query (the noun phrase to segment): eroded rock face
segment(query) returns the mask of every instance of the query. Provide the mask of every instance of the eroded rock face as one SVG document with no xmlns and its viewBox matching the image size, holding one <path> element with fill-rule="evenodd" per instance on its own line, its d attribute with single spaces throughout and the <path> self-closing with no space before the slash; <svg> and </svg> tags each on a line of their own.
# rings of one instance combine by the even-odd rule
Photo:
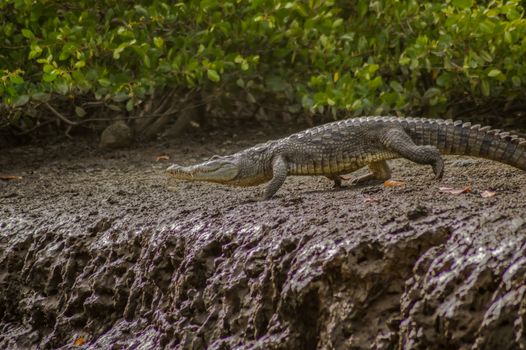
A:
<svg viewBox="0 0 526 350">
<path fill-rule="evenodd" d="M 415 267 L 415 274 L 407 283 L 408 291 L 404 295 L 402 301 L 402 314 L 404 318 L 400 328 L 401 345 L 406 348 L 427 348 L 437 346 L 453 346 L 457 348 L 506 349 L 526 349 L 525 317 L 526 297 L 526 246 L 524 234 L 526 217 L 517 217 L 509 221 L 503 221 L 501 215 L 497 214 L 483 219 L 466 219 L 466 223 L 457 229 L 463 235 L 457 235 L 454 241 L 447 245 L 429 251 L 422 256 Z M 480 235 L 487 220 L 497 224 L 497 229 L 493 235 Z"/>
<path fill-rule="evenodd" d="M 461 168 L 448 161 L 448 176 L 453 187 L 462 185 L 463 178 L 483 174 L 472 193 L 459 196 L 440 194 L 427 169 L 396 160 L 393 169 L 407 184 L 401 188 L 363 187 L 331 192 L 329 182 L 321 178 L 290 178 L 276 199 L 263 202 L 252 201 L 259 189 L 232 189 L 204 184 L 174 183 L 162 176 L 163 165 L 154 162 L 161 149 L 155 147 L 137 152 L 86 156 L 42 164 L 36 170 L 28 160 L 11 169 L 24 177 L 23 182 L 2 183 L 0 216 L 0 348 L 70 349 L 81 336 L 86 340 L 86 349 L 156 348 L 207 349 L 526 349 L 526 213 L 524 172 L 481 160 Z M 493 188 L 500 194 L 490 199 L 481 198 L 476 190 Z M 70 170 L 58 178 L 53 176 L 61 166 Z"/>
<path fill-rule="evenodd" d="M 3 281 L 9 283 L 3 291 L 2 316 L 4 322 L 25 320 L 19 337 L 4 337 L 3 344 L 9 348 L 30 347 L 36 343 L 45 348 L 56 348 L 72 342 L 77 334 L 94 339 L 93 348 L 103 348 L 113 344 L 128 346 L 145 342 L 157 347 L 200 349 L 249 348 L 371 348 L 375 349 L 452 347 L 501 348 L 514 349 L 524 343 L 526 245 L 520 236 L 492 241 L 493 248 L 487 249 L 483 240 L 467 242 L 450 227 L 439 226 L 434 230 L 413 231 L 397 235 L 380 234 L 376 237 L 352 235 L 339 230 L 321 232 L 315 227 L 300 234 L 289 233 L 273 234 L 276 229 L 269 225 L 240 225 L 216 231 L 199 224 L 197 219 L 181 225 L 143 232 L 117 234 L 118 226 L 99 232 L 95 229 L 86 235 L 66 238 L 47 232 L 37 232 L 33 238 L 17 244 L 3 254 L 2 263 L 11 273 Z M 25 247 L 25 259 L 19 258 Z"/>
</svg>

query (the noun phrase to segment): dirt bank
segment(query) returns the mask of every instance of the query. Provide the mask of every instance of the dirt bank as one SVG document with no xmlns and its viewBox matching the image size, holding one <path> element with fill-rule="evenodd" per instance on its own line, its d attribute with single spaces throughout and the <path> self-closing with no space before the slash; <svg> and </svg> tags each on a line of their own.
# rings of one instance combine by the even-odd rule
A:
<svg viewBox="0 0 526 350">
<path fill-rule="evenodd" d="M 229 153 L 286 133 L 241 128 L 222 132 L 193 134 L 192 141 L 161 142 L 119 151 L 100 151 L 92 141 L 76 140 L 45 147 L 27 146 L 0 151 L 0 175 L 22 176 L 20 180 L 0 181 L 0 349 L 54 348 L 117 349 L 152 348 L 205 349 L 445 349 L 526 349 L 526 172 L 497 163 L 475 159 L 448 157 L 443 181 L 435 182 L 430 169 L 403 160 L 391 161 L 395 179 L 406 183 L 400 187 L 365 186 L 331 190 L 332 183 L 324 178 L 290 177 L 272 201 L 255 201 L 263 188 L 236 189 L 209 184 L 175 182 L 163 173 L 169 162 L 191 163 L 216 153 Z M 464 188 L 471 185 L 471 192 L 457 195 L 440 191 L 439 187 Z M 480 194 L 489 189 L 497 194 L 484 198 Z M 160 155 L 170 155 L 170 161 L 155 160 Z"/>
</svg>

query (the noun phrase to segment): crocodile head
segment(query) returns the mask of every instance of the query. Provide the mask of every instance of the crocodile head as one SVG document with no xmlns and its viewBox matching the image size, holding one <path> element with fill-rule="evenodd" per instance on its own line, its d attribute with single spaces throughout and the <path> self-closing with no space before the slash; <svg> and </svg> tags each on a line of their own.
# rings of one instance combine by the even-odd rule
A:
<svg viewBox="0 0 526 350">
<path fill-rule="evenodd" d="M 214 156 L 208 160 L 199 164 L 188 166 L 183 166 L 175 164 L 166 169 L 168 173 L 177 179 L 192 181 L 203 181 L 235 186 L 251 186 L 259 184 L 269 180 L 268 174 L 264 173 L 263 168 L 260 163 L 244 151 L 236 154 L 225 156 Z"/>
<path fill-rule="evenodd" d="M 168 173 L 178 179 L 193 181 L 206 181 L 227 184 L 235 179 L 239 172 L 239 167 L 235 159 L 231 157 L 225 157 L 215 156 L 204 162 L 196 165 L 188 166 L 182 166 L 175 164 L 171 165 L 167 170 Z"/>
</svg>

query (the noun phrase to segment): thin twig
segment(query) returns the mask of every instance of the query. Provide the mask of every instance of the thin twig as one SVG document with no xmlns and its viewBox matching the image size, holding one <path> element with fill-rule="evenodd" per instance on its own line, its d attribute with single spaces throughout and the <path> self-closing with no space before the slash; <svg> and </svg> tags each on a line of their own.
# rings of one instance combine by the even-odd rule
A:
<svg viewBox="0 0 526 350">
<path fill-rule="evenodd" d="M 14 133 L 15 136 L 22 136 L 28 134 L 41 127 L 51 123 L 55 122 L 55 120 L 47 120 L 36 125 L 30 129 L 24 131 L 19 133 L 15 132 Z"/>
<path fill-rule="evenodd" d="M 53 114 L 66 123 L 70 125 L 75 126 L 79 124 L 71 121 L 64 116 L 54 108 L 47 102 L 44 102 L 44 104 Z"/>
<path fill-rule="evenodd" d="M 87 107 L 103 105 L 104 107 L 105 103 L 104 101 L 88 101 L 90 102 L 86 102 L 82 103 L 82 107 Z"/>
</svg>

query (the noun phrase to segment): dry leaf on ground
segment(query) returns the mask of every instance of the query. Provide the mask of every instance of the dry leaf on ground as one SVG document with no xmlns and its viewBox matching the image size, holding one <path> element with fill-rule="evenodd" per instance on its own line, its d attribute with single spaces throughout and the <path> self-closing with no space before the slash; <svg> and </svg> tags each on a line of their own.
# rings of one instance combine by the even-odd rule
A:
<svg viewBox="0 0 526 350">
<path fill-rule="evenodd" d="M 467 186 L 463 188 L 441 187 L 439 187 L 439 191 L 445 193 L 453 194 L 456 195 L 464 193 L 470 193 L 472 190 L 471 186 Z"/>
<path fill-rule="evenodd" d="M 74 345 L 75 346 L 83 346 L 86 342 L 86 338 L 82 336 L 81 336 L 76 339 L 75 338 Z"/>
<path fill-rule="evenodd" d="M 169 160 L 169 156 L 167 155 L 159 155 L 161 156 L 157 156 L 156 159 L 157 163 L 159 161 L 164 161 Z"/>
<path fill-rule="evenodd" d="M 5 176 L 0 176 L 0 180 L 8 181 L 13 180 L 20 180 L 23 178 L 20 176 L 15 176 L 7 175 Z"/>
<path fill-rule="evenodd" d="M 397 187 L 404 186 L 405 184 L 405 182 L 390 180 L 388 180 L 384 182 L 384 187 Z"/>
<path fill-rule="evenodd" d="M 494 191 L 489 190 L 485 190 L 480 194 L 482 198 L 489 198 L 495 196 L 497 193 Z"/>
</svg>

